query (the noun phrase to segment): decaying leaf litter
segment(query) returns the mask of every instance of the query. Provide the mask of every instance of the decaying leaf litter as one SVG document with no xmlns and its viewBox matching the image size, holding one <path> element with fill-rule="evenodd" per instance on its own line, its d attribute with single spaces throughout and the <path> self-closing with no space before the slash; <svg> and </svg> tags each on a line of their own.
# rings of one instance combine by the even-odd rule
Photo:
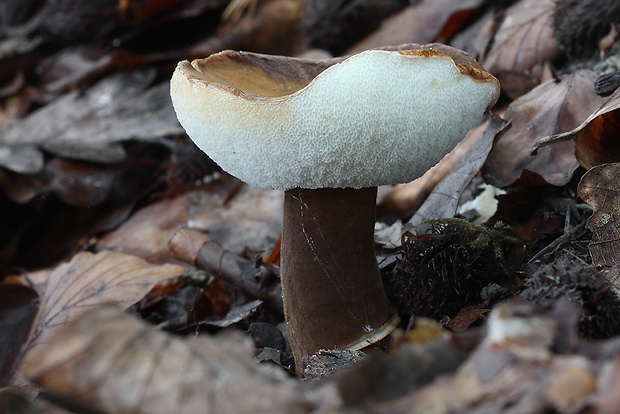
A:
<svg viewBox="0 0 620 414">
<path fill-rule="evenodd" d="M 500 411 L 615 412 L 617 408 L 619 329 L 617 221 L 617 94 L 612 94 L 620 65 L 620 7 L 613 1 L 386 1 L 273 0 L 170 2 L 103 0 L 85 3 L 10 1 L 2 11 L 0 87 L 1 281 L 0 404 L 5 412 L 171 412 L 267 412 L 479 412 Z M 239 184 L 196 149 L 176 121 L 168 96 L 168 81 L 176 62 L 230 49 L 285 55 L 340 56 L 383 45 L 435 41 L 454 45 L 470 53 L 501 81 L 503 94 L 488 124 L 472 130 L 462 145 L 424 177 L 409 184 L 380 188 L 375 241 L 384 285 L 403 322 L 378 353 L 327 350 L 307 359 L 305 377 L 315 379 L 312 384 L 291 378 L 292 358 L 287 345 L 279 292 L 280 194 Z"/>
</svg>

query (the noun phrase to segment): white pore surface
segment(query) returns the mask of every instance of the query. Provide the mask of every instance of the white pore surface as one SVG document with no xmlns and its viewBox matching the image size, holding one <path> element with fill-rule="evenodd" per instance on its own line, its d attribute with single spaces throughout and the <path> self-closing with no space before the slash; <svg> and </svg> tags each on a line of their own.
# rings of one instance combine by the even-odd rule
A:
<svg viewBox="0 0 620 414">
<path fill-rule="evenodd" d="M 488 105 L 496 100 L 499 92 L 497 82 L 481 82 L 461 73 L 449 57 L 424 57 L 403 55 L 397 52 L 372 50 L 361 53 L 325 70 L 303 89 L 284 97 L 258 99 L 236 96 L 211 85 L 188 79 L 177 69 L 171 83 L 173 103 L 179 120 L 193 141 L 227 172 L 252 185 L 272 189 L 343 187 L 358 188 L 408 182 L 420 176 L 453 148 L 480 119 Z"/>
</svg>

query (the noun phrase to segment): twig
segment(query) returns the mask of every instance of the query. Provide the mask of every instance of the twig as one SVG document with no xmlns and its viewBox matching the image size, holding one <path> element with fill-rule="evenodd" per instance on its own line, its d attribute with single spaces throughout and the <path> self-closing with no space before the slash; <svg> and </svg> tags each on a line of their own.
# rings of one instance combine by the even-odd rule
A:
<svg viewBox="0 0 620 414">
<path fill-rule="evenodd" d="M 527 263 L 532 263 L 539 259 L 543 255 L 550 251 L 559 247 L 563 243 L 569 239 L 575 234 L 584 228 L 587 222 L 588 221 L 583 221 L 576 226 L 570 231 L 557 238 L 534 255 Z"/>
<path fill-rule="evenodd" d="M 227 283 L 240 289 L 244 294 L 264 301 L 274 310 L 283 315 L 283 308 L 281 288 L 280 283 L 271 283 L 280 278 L 276 267 L 245 259 L 225 249 L 217 242 L 198 230 L 180 229 L 170 238 L 169 247 L 174 256 L 182 260 L 208 272 Z"/>
</svg>

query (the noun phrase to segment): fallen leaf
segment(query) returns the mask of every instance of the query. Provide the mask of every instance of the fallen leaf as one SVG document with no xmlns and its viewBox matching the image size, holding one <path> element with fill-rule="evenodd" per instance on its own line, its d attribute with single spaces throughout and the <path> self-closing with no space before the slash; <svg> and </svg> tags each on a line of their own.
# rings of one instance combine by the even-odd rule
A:
<svg viewBox="0 0 620 414">
<path fill-rule="evenodd" d="M 576 158 L 582 167 L 589 169 L 600 164 L 620 161 L 620 142 L 617 138 L 620 133 L 620 88 L 597 110 L 592 113 L 581 125 L 570 131 L 543 138 L 532 146 L 535 151 L 548 145 L 569 140 L 574 140 Z"/>
<path fill-rule="evenodd" d="M 617 179 L 620 174 L 620 163 L 600 165 L 592 168 L 582 177 L 578 187 L 579 196 L 594 209 L 593 214 L 588 220 L 586 227 L 596 235 L 597 241 L 590 243 L 589 249 L 593 265 L 606 267 L 608 271 L 603 273 L 618 292 L 620 292 L 620 241 L 620 211 L 618 207 L 620 203 L 620 184 Z"/>
<path fill-rule="evenodd" d="M 302 51 L 303 35 L 300 25 L 305 7 L 309 0 L 242 0 L 230 2 L 228 7 L 229 13 L 225 13 L 222 24 L 218 29 L 215 35 L 197 44 L 189 50 L 186 59 L 193 58 L 201 58 L 226 49 L 248 51 L 280 55 L 296 55 Z"/>
<path fill-rule="evenodd" d="M 40 310 L 33 324 L 31 340 L 25 355 L 27 360 L 29 351 L 41 344 L 58 329 L 89 309 L 104 303 L 112 302 L 124 307 L 128 307 L 141 299 L 159 282 L 182 275 L 186 270 L 183 266 L 167 265 L 160 266 L 150 265 L 140 258 L 112 251 L 103 251 L 97 254 L 83 253 L 76 254 L 71 261 L 57 267 L 50 275 L 41 296 Z"/>
<path fill-rule="evenodd" d="M 303 15 L 302 25 L 308 42 L 312 47 L 329 51 L 335 57 L 343 54 L 358 41 L 380 27 L 385 19 L 401 10 L 408 5 L 408 1 L 398 0 L 365 0 L 352 2 L 348 0 L 312 0 L 308 4 Z"/>
<path fill-rule="evenodd" d="M 291 379 L 280 380 L 267 374 L 252 358 L 250 345 L 238 336 L 217 339 L 201 335 L 190 340 L 178 338 L 149 326 L 114 306 L 106 305 L 86 312 L 72 322 L 64 326 L 43 345 L 34 350 L 24 370 L 27 376 L 61 403 L 70 403 L 74 407 L 87 407 L 91 411 L 122 414 L 195 413 L 302 413 L 317 408 L 296 387 L 295 381 Z"/>
<path fill-rule="evenodd" d="M 485 319 L 487 313 L 491 311 L 488 307 L 490 302 L 488 298 L 484 303 L 465 307 L 460 310 L 453 318 L 449 318 L 443 325 L 457 332 L 463 332 L 473 323 L 481 319 Z"/>
<path fill-rule="evenodd" d="M 190 227 L 209 232 L 210 237 L 217 241 L 227 250 L 238 253 L 246 246 L 257 252 L 263 252 L 271 250 L 278 238 L 282 228 L 282 220 L 283 198 L 281 191 L 273 190 L 267 190 L 245 185 L 223 206 L 223 201 L 225 196 L 222 191 L 230 188 L 230 181 L 225 187 L 216 192 L 198 192 L 188 195 L 189 209 L 189 223 Z"/>
<path fill-rule="evenodd" d="M 246 318 L 252 314 L 263 302 L 262 300 L 254 300 L 232 309 L 223 317 L 209 317 L 197 322 L 200 324 L 205 324 L 220 327 L 227 327 L 240 321 Z"/>
<path fill-rule="evenodd" d="M 13 121 L 18 117 L 20 110 L 20 103 L 21 99 L 19 95 L 12 97 L 3 97 L 3 104 L 0 108 L 0 135 L 2 135 L 8 128 Z M 0 152 L 5 151 L 4 146 L 0 145 Z"/>
<path fill-rule="evenodd" d="M 495 36 L 492 47 L 484 60 L 483 65 L 488 71 L 499 79 L 503 92 L 507 93 L 513 99 L 525 94 L 543 81 L 544 67 L 548 62 L 552 62 L 562 55 L 559 46 L 553 35 L 553 30 L 551 26 L 551 17 L 555 0 L 522 0 L 509 7 L 504 13 L 502 21 Z"/>
<path fill-rule="evenodd" d="M 460 350 L 455 342 L 445 338 L 439 338 L 434 341 L 420 344 L 406 343 L 388 354 L 374 353 L 355 365 L 339 372 L 335 380 L 345 405 L 351 407 L 367 407 L 366 409 L 360 408 L 360 412 L 393 413 L 448 413 L 448 411 L 422 410 L 417 405 L 410 405 L 407 410 L 395 411 L 389 408 L 390 404 L 424 389 L 444 377 L 449 378 L 456 373 L 466 358 L 466 354 Z M 330 367 L 330 362 L 335 365 L 331 360 L 325 360 L 325 366 Z M 383 407 L 375 405 L 385 403 Z"/>
<path fill-rule="evenodd" d="M 191 308 L 187 310 L 186 326 L 193 327 L 196 331 L 200 321 L 209 318 L 219 319 L 224 317 L 231 311 L 231 297 L 230 286 L 220 279 L 212 278 L 208 282 L 203 288 L 198 289 Z"/>
<path fill-rule="evenodd" d="M 45 91 L 53 93 L 63 93 L 77 87 L 82 88 L 88 86 L 116 70 L 129 69 L 139 64 L 145 64 L 138 57 L 134 57 L 125 52 L 118 50 L 108 53 L 104 49 L 91 45 L 81 45 L 62 49 L 57 53 L 42 61 L 40 65 L 40 76 L 38 80 L 40 85 Z"/>
<path fill-rule="evenodd" d="M 21 121 L 13 123 L 0 138 L 0 146 L 21 149 L 25 147 L 43 149 L 61 157 L 105 164 L 113 164 L 122 161 L 126 155 L 124 149 L 119 143 L 124 140 L 137 139 L 154 140 L 166 136 L 183 133 L 183 130 L 177 120 L 170 101 L 168 81 L 149 88 L 156 75 L 155 69 L 147 67 L 126 72 L 120 72 L 102 80 L 86 90 L 69 93 L 36 111 Z M 16 150 L 12 152 L 0 151 L 0 165 L 23 174 L 34 174 L 40 172 L 43 166 L 42 158 L 43 154 L 39 152 L 39 160 L 33 160 L 30 152 L 26 153 L 27 157 L 21 162 L 14 158 L 22 153 Z"/>
<path fill-rule="evenodd" d="M 546 397 L 557 407 L 562 411 L 567 411 L 572 407 L 581 405 L 581 401 L 593 394 L 597 391 L 597 382 L 595 374 L 590 366 L 581 366 L 577 363 L 572 363 L 558 369 L 551 375 L 548 388 L 545 393 Z"/>
<path fill-rule="evenodd" d="M 26 342 L 31 326 L 38 309 L 38 293 L 26 285 L 7 283 L 0 283 L 0 332 L 3 332 L 0 336 L 0 389 L 7 385 L 10 381 L 14 372 L 14 369 L 18 362 L 22 345 Z"/>
<path fill-rule="evenodd" d="M 414 325 L 412 330 L 406 331 L 401 340 L 405 342 L 409 345 L 422 345 L 427 344 L 444 339 L 450 339 L 451 335 L 449 331 L 445 329 L 442 323 L 434 319 L 422 316 L 416 316 L 413 316 Z"/>
<path fill-rule="evenodd" d="M 21 204 L 29 202 L 37 196 L 49 192 L 53 192 L 66 204 L 78 207 L 92 208 L 100 205 L 107 200 L 110 193 L 121 172 L 121 168 L 109 168 L 103 165 L 95 164 L 78 163 L 58 158 L 53 158 L 46 163 L 39 174 L 17 174 L 6 172 L 0 175 L 0 186 L 5 193 L 12 201 Z M 35 151 L 33 147 L 25 147 Z"/>
<path fill-rule="evenodd" d="M 429 43 L 439 40 L 439 36 L 444 42 L 449 39 L 469 16 L 476 12 L 483 2 L 479 0 L 422 0 L 415 3 L 385 21 L 378 30 L 368 36 L 349 49 L 346 54 L 354 54 L 365 50 L 384 46 L 404 44 L 413 42 L 423 44 Z"/>
<path fill-rule="evenodd" d="M 70 44 L 78 42 L 96 42 L 102 40 L 119 26 L 120 21 L 119 14 L 110 1 L 96 1 L 94 2 L 72 2 L 68 3 L 56 2 L 48 2 L 34 6 L 25 2 L 19 13 L 15 12 L 11 13 L 8 5 L 3 24 L 3 34 L 15 37 L 33 38 L 42 37 L 57 44 Z M 78 19 L 80 24 L 72 24 Z"/>
<path fill-rule="evenodd" d="M 156 159 L 166 159 L 166 148 L 156 145 L 134 143 L 127 146 L 129 158 L 126 162 L 111 166 L 54 158 L 48 160 L 39 174 L 25 175 L 0 169 L 0 208 L 5 214 L 0 217 L 0 227 L 4 231 L 0 240 L 0 262 L 30 268 L 49 266 L 66 257 L 72 250 L 82 248 L 87 240 L 98 232 L 109 230 L 116 227 L 127 218 L 137 202 L 154 189 L 157 182 L 153 179 L 161 165 Z M 145 162 L 147 154 L 151 158 Z"/>
<path fill-rule="evenodd" d="M 274 266 L 280 267 L 281 255 L 281 234 L 273 247 L 271 251 L 262 257 L 262 263 L 271 264 L 276 265 Z"/>
<path fill-rule="evenodd" d="M 125 253 L 141 257 L 154 264 L 163 264 L 177 261 L 168 249 L 168 242 L 173 233 L 179 228 L 187 224 L 188 216 L 187 206 L 188 200 L 188 193 L 174 198 L 159 200 L 142 208 L 137 211 L 117 229 L 104 235 L 97 241 L 98 245 L 114 249 L 119 249 Z"/>
<path fill-rule="evenodd" d="M 571 129 L 578 125 L 602 104 L 606 100 L 594 92 L 593 83 L 597 76 L 593 71 L 581 70 L 572 74 L 560 77 L 559 81 L 551 80 L 544 83 L 512 102 L 503 117 L 512 124 L 501 136 L 497 138 L 482 170 L 485 181 L 496 187 L 505 187 L 517 181 L 526 171 L 535 173 L 547 183 L 558 186 L 568 183 L 578 166 L 572 142 L 565 142 L 541 149 L 536 156 L 531 156 L 531 146 L 543 137 Z"/>
<path fill-rule="evenodd" d="M 498 23 L 496 20 L 495 11 L 492 9 L 486 11 L 483 15 L 474 22 L 456 34 L 450 42 L 450 45 L 468 53 L 476 59 L 482 62 L 485 57 L 497 29 Z"/>
</svg>

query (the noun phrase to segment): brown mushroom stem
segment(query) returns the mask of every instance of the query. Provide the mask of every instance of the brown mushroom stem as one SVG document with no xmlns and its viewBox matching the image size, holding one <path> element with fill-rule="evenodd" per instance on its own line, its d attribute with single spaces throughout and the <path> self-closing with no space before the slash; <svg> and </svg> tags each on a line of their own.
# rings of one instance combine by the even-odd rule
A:
<svg viewBox="0 0 620 414">
<path fill-rule="evenodd" d="M 302 357 L 307 354 L 313 354 L 322 349 L 359 349 L 378 341 L 390 333 L 398 322 L 396 313 L 389 303 L 385 294 L 375 254 L 374 241 L 375 208 L 377 191 L 376 187 L 359 189 L 303 189 L 297 188 L 285 191 L 281 267 L 284 308 L 290 342 L 299 373 L 302 368 Z"/>
</svg>

